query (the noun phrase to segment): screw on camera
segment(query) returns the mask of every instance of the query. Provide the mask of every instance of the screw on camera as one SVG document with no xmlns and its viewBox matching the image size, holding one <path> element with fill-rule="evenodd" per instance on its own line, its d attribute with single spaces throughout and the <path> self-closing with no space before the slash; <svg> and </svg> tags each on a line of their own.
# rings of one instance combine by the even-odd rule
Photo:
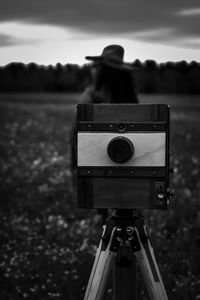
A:
<svg viewBox="0 0 200 300">
<path fill-rule="evenodd" d="M 121 133 L 126 131 L 126 124 L 124 123 L 119 123 L 117 127 L 118 131 Z"/>
</svg>

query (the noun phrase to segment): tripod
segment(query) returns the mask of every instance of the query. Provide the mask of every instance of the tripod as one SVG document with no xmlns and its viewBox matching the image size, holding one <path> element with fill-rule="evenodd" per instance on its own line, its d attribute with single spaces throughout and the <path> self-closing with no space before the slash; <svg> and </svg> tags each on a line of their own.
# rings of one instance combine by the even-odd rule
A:
<svg viewBox="0 0 200 300">
<path fill-rule="evenodd" d="M 106 219 L 106 225 L 103 226 L 103 231 L 100 243 L 96 253 L 95 259 L 85 295 L 84 300 L 103 300 L 105 296 L 108 281 L 111 270 L 117 257 L 121 258 L 115 265 L 114 272 L 115 278 L 114 282 L 115 300 L 122 300 L 136 299 L 136 293 L 130 290 L 130 284 L 132 284 L 132 289 L 136 287 L 135 278 L 133 276 L 133 282 L 129 284 L 129 289 L 120 285 L 127 282 L 127 274 L 130 275 L 130 268 L 134 269 L 134 255 L 137 261 L 145 282 L 149 297 L 152 300 L 168 300 L 168 298 L 163 283 L 154 254 L 154 252 L 149 240 L 148 234 L 142 217 L 134 215 L 132 211 L 124 210 L 117 210 L 116 215 Z M 121 274 L 117 274 L 116 268 L 121 269 Z"/>
</svg>

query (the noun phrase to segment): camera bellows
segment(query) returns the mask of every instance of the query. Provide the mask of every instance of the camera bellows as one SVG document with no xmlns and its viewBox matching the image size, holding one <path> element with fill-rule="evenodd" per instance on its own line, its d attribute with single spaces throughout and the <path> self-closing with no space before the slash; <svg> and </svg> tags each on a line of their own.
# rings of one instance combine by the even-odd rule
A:
<svg viewBox="0 0 200 300">
<path fill-rule="evenodd" d="M 133 144 L 128 138 L 119 136 L 121 137 L 119 137 L 113 138 L 109 143 L 108 145 L 107 152 L 111 160 L 117 163 L 124 163 L 130 160 L 133 156 L 134 152 L 134 148 Z"/>
</svg>

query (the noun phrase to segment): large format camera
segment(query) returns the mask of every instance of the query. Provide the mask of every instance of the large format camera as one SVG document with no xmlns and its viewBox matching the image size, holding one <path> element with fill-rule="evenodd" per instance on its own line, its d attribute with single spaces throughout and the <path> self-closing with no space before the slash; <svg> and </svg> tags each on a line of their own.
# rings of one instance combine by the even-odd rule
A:
<svg viewBox="0 0 200 300">
<path fill-rule="evenodd" d="M 77 130 L 75 134 L 76 145 L 77 177 L 77 187 L 78 207 L 83 208 L 112 208 L 121 209 L 156 208 L 163 209 L 167 207 L 168 199 L 170 195 L 169 182 L 169 106 L 161 104 L 79 104 L 77 107 Z"/>
</svg>

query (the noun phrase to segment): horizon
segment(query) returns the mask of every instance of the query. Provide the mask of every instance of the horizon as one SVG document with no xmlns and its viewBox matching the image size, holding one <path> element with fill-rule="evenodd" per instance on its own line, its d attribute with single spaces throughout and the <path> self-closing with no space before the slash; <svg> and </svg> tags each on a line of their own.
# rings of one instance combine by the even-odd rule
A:
<svg viewBox="0 0 200 300">
<path fill-rule="evenodd" d="M 59 62 L 58 62 L 54 64 L 40 64 L 33 61 L 31 61 L 27 63 L 20 61 L 13 61 L 4 65 L 0 65 L 0 68 L 3 68 L 8 66 L 12 64 L 22 64 L 26 66 L 31 65 L 29 64 L 34 64 L 38 66 L 39 67 L 51 67 L 49 66 L 55 67 L 59 64 L 62 66 L 71 65 L 75 65 L 81 68 L 85 66 L 89 66 L 93 63 L 89 62 L 87 62 L 82 64 L 74 63 L 67 62 L 63 64 Z M 163 64 L 164 65 L 169 63 L 173 64 L 177 64 L 183 62 L 184 62 L 188 65 L 192 63 L 195 63 L 200 64 L 200 60 L 198 61 L 194 60 L 188 61 L 185 60 L 173 61 L 157 62 L 156 60 L 152 59 L 147 59 L 143 61 L 141 61 L 141 60 L 137 58 L 133 61 L 128 63 L 130 64 L 134 64 L 136 60 L 137 62 L 138 60 L 141 64 L 145 64 L 147 61 L 151 61 L 155 62 L 156 66 L 157 64 L 158 66 Z"/>
</svg>

